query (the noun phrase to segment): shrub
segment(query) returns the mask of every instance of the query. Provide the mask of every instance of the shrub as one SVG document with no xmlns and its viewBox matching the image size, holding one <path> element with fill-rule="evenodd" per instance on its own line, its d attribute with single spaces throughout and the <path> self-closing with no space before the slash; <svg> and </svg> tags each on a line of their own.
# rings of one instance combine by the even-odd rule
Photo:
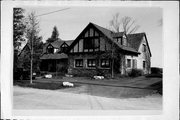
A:
<svg viewBox="0 0 180 120">
<path fill-rule="evenodd" d="M 151 67 L 151 74 L 162 74 L 163 71 L 162 68 L 155 67 Z"/>
<path fill-rule="evenodd" d="M 137 77 L 143 75 L 143 71 L 140 69 L 133 69 L 129 72 L 128 76 L 133 77 Z"/>
</svg>

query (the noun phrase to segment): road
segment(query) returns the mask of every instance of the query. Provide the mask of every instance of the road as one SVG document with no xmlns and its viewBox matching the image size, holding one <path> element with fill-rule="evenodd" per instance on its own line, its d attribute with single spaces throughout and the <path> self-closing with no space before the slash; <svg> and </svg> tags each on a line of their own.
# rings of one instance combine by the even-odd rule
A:
<svg viewBox="0 0 180 120">
<path fill-rule="evenodd" d="M 90 95 L 84 94 L 77 94 L 70 92 L 64 92 L 60 90 L 44 90 L 29 88 L 24 88 L 16 86 L 14 86 L 13 109 L 44 109 L 73 110 L 161 110 L 162 108 L 162 96 L 158 95 L 146 96 L 147 97 L 137 98 L 126 98 L 122 99 L 118 98 L 109 98 Z"/>
</svg>

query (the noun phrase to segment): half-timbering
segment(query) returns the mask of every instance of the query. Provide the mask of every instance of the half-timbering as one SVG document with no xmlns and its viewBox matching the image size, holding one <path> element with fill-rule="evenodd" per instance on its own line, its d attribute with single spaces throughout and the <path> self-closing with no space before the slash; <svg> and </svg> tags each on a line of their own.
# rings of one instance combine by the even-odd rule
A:
<svg viewBox="0 0 180 120">
<path fill-rule="evenodd" d="M 146 74 L 150 72 L 150 60 L 151 54 L 150 50 L 145 33 L 142 33 L 127 35 L 123 32 L 120 32 L 116 33 L 92 23 L 89 23 L 87 26 L 79 35 L 73 42 L 70 46 L 68 52 L 68 57 L 69 61 L 68 72 L 69 74 L 80 75 L 95 75 L 100 74 L 107 75 L 111 74 L 112 71 L 116 73 L 125 74 L 132 69 L 139 69 L 139 68 L 143 70 L 145 75 Z"/>
</svg>

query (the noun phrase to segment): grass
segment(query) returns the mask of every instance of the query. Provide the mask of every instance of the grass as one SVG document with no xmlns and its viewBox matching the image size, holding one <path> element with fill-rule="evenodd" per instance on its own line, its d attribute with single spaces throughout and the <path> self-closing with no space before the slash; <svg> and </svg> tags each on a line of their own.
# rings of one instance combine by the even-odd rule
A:
<svg viewBox="0 0 180 120">
<path fill-rule="evenodd" d="M 38 83 L 38 82 L 30 84 L 29 81 L 25 81 L 21 82 L 17 82 L 13 84 L 19 86 L 23 87 L 27 87 L 40 89 L 55 90 L 67 88 L 70 88 L 68 87 L 64 87 L 62 84 L 62 82 L 58 83 L 51 82 L 45 83 L 47 82 L 42 83 Z M 73 87 L 77 87 L 77 85 L 76 85 Z"/>
</svg>

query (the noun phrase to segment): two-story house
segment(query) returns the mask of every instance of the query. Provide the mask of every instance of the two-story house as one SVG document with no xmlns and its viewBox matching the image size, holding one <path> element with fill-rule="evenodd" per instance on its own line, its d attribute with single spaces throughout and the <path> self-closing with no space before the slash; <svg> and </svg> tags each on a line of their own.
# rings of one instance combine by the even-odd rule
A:
<svg viewBox="0 0 180 120">
<path fill-rule="evenodd" d="M 64 41 L 60 39 L 57 40 L 51 43 L 46 43 L 46 45 L 44 45 L 43 50 L 42 56 L 40 57 L 41 61 L 41 65 L 40 67 L 41 71 L 48 72 L 65 72 L 67 71 L 68 61 L 67 51 L 69 46 L 71 45 L 72 41 L 73 40 Z"/>
<path fill-rule="evenodd" d="M 151 55 L 151 53 L 147 39 L 146 34 L 144 33 L 128 34 L 127 36 L 124 32 L 120 32 L 116 33 L 93 23 L 89 23 L 73 42 L 70 46 L 68 52 L 68 57 L 69 61 L 68 72 L 69 74 L 80 75 L 84 74 L 85 75 L 96 75 L 100 73 L 106 75 L 111 74 L 112 69 L 117 73 L 124 75 L 126 74 L 133 69 L 140 69 L 146 74 L 150 73 Z"/>
</svg>

